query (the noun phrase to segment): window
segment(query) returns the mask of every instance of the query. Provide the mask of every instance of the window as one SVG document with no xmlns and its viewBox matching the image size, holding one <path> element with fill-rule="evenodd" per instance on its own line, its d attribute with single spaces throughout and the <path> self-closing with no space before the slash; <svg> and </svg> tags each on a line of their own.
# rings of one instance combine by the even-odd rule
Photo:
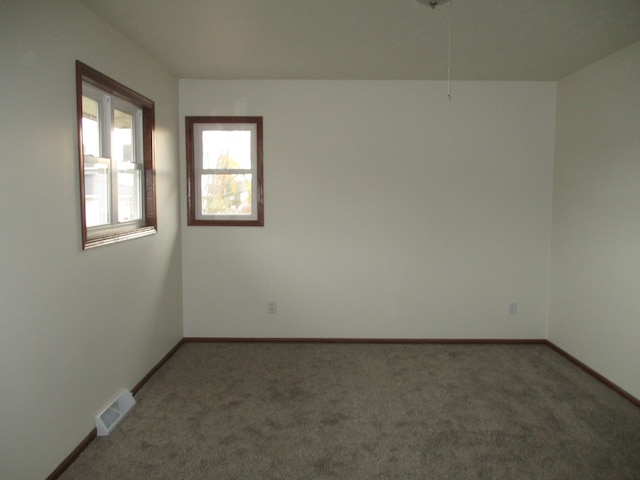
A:
<svg viewBox="0 0 640 480">
<path fill-rule="evenodd" d="M 154 102 L 77 60 L 76 65 L 81 207 L 83 249 L 143 236 L 155 233 L 157 229 L 153 149 L 153 137 L 155 117 Z"/>
<path fill-rule="evenodd" d="M 263 182 L 262 165 L 262 117 L 186 117 L 187 183 L 188 225 L 203 226 L 223 225 L 248 226 L 264 226 Z"/>
</svg>

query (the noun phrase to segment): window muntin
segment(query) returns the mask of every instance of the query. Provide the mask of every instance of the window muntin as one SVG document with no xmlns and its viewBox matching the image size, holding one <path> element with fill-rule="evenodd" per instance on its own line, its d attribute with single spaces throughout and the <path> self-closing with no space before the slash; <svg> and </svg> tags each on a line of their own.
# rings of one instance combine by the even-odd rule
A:
<svg viewBox="0 0 640 480">
<path fill-rule="evenodd" d="M 262 179 L 262 117 L 186 117 L 188 192 L 188 225 L 247 225 L 260 226 L 264 225 L 264 211 Z"/>
<path fill-rule="evenodd" d="M 83 140 L 85 195 L 85 219 L 89 236 L 100 235 L 99 226 L 115 227 L 128 222 L 136 222 L 136 226 L 142 226 L 142 214 L 141 203 L 144 185 L 140 182 L 142 167 L 142 109 L 128 102 L 114 97 L 83 81 Z"/>
<path fill-rule="evenodd" d="M 146 98 L 85 65 L 77 61 L 78 117 L 83 249 L 155 233 L 157 224 L 155 208 L 155 184 L 153 162 L 154 103 Z"/>
</svg>

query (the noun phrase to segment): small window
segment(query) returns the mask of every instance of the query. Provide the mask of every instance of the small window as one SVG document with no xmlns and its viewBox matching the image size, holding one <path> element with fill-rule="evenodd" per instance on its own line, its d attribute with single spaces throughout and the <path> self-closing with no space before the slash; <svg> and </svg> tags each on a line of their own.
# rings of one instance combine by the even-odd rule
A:
<svg viewBox="0 0 640 480">
<path fill-rule="evenodd" d="M 156 233 L 157 229 L 153 149 L 154 113 L 154 102 L 122 85 L 81 62 L 76 62 L 81 206 L 82 218 L 82 236 L 84 249 Z"/>
<path fill-rule="evenodd" d="M 188 225 L 203 226 L 221 225 L 234 226 L 264 226 L 263 182 L 262 165 L 262 117 L 186 117 L 187 181 Z"/>
</svg>

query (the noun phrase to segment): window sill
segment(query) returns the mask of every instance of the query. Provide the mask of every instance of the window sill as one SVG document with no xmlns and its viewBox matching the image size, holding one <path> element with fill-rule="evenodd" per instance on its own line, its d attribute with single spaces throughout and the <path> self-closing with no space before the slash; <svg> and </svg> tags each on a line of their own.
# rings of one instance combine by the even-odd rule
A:
<svg viewBox="0 0 640 480">
<path fill-rule="evenodd" d="M 101 246 L 117 243 L 124 241 L 156 234 L 158 230 L 153 226 L 146 226 L 129 231 L 107 234 L 86 239 L 83 248 L 85 250 Z"/>
</svg>

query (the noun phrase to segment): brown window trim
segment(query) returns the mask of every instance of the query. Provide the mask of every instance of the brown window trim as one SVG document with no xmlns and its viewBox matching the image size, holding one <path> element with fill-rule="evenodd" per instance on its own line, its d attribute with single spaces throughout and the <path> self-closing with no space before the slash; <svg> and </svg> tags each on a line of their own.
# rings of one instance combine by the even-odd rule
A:
<svg viewBox="0 0 640 480">
<path fill-rule="evenodd" d="M 263 116 L 185 116 L 186 159 L 187 175 L 187 225 L 192 226 L 264 226 L 264 200 L 263 177 Z M 257 183 L 256 201 L 257 205 L 257 219 L 245 220 L 222 219 L 218 220 L 212 219 L 198 219 L 196 215 L 196 206 L 199 199 L 196 194 L 195 159 L 194 139 L 195 140 L 194 128 L 196 124 L 221 124 L 223 123 L 252 123 L 256 125 L 257 138 L 256 139 L 257 157 L 256 161 Z"/>
<path fill-rule="evenodd" d="M 86 249 L 149 235 L 157 233 L 157 215 L 155 181 L 154 150 L 155 112 L 155 103 L 151 100 L 87 65 L 76 60 L 76 82 L 78 143 L 82 237 L 82 248 Z M 86 220 L 85 203 L 84 160 L 82 134 L 82 110 L 83 82 L 90 84 L 109 94 L 120 98 L 141 108 L 143 112 L 143 131 L 142 135 L 143 151 L 143 166 L 142 170 L 144 190 L 142 210 L 143 214 L 143 224 L 129 227 L 121 226 L 113 226 L 115 231 L 93 236 L 89 236 Z"/>
</svg>

